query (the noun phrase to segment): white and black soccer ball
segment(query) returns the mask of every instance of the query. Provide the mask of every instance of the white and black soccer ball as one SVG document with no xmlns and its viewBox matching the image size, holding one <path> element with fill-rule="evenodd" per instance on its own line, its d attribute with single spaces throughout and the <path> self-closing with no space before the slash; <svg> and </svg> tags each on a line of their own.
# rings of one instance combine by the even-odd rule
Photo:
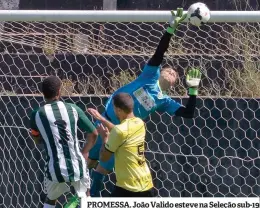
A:
<svg viewBox="0 0 260 208">
<path fill-rule="evenodd" d="M 198 2 L 199 3 L 195 3 L 190 6 L 187 12 L 187 18 L 189 22 L 193 25 L 198 26 L 200 26 L 208 22 L 210 18 L 210 11 L 206 4 Z"/>
</svg>

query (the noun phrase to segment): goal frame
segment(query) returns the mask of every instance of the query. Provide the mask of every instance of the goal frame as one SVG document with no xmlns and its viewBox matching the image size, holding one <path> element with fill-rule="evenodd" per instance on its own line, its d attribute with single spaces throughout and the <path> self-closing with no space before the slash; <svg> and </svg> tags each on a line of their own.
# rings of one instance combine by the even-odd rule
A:
<svg viewBox="0 0 260 208">
<path fill-rule="evenodd" d="M 14 21 L 18 22 L 27 21 L 54 22 L 167 22 L 171 16 L 170 11 L 144 11 L 140 10 L 138 11 L 126 10 L 122 11 L 100 10 L 99 11 L 93 10 L 83 10 L 79 11 L 75 10 L 0 10 L 0 17 L 1 21 Z M 211 17 L 208 23 L 221 22 L 231 23 L 235 23 L 252 22 L 250 23 L 260 22 L 260 11 L 211 11 Z M 184 14 L 188 12 L 185 10 Z"/>
</svg>

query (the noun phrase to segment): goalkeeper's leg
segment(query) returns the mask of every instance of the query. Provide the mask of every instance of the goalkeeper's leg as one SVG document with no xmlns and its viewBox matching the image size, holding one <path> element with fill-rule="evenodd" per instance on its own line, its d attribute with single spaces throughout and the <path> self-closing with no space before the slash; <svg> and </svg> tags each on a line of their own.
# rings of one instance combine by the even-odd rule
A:
<svg viewBox="0 0 260 208">
<path fill-rule="evenodd" d="M 108 174 L 112 172 L 114 167 L 114 154 L 108 161 L 104 162 L 100 162 L 95 170 L 92 171 L 92 177 L 91 175 L 92 180 L 92 184 L 91 186 L 90 193 L 91 197 L 100 197 L 100 191 L 101 191 L 103 187 L 103 183 L 106 176 Z"/>
<path fill-rule="evenodd" d="M 102 167 L 98 164 L 97 166 L 97 162 L 99 158 L 99 155 L 102 144 L 102 139 L 99 135 L 96 142 L 96 143 L 90 151 L 89 153 L 88 166 L 88 167 L 90 170 L 92 182 L 90 192 L 91 197 L 100 197 L 100 191 L 102 190 L 103 186 L 103 182 L 106 175 L 112 171 L 107 171 L 105 165 L 105 168 Z M 112 166 L 113 166 L 111 170 L 112 170 L 114 166 L 114 162 L 112 160 Z"/>
<path fill-rule="evenodd" d="M 87 164 L 89 170 L 90 170 L 94 168 L 96 168 L 96 167 L 98 163 L 100 150 L 102 146 L 102 139 L 99 135 L 95 144 L 89 152 L 89 154 Z"/>
</svg>

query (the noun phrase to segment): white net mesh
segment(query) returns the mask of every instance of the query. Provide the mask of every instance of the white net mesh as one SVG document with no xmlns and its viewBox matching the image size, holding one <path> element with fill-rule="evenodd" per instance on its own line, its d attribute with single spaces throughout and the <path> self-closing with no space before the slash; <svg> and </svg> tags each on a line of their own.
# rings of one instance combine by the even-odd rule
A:
<svg viewBox="0 0 260 208">
<path fill-rule="evenodd" d="M 191 120 L 155 113 L 147 120 L 148 134 L 146 155 L 153 173 L 155 187 L 159 196 L 259 196 L 260 192 L 259 125 L 259 105 L 257 97 L 260 95 L 259 50 L 260 41 L 259 24 L 247 23 L 235 24 L 220 23 L 203 26 L 199 29 L 184 23 L 172 40 L 163 65 L 171 65 L 180 73 L 180 82 L 169 94 L 182 103 L 186 103 L 186 88 L 184 84 L 184 75 L 187 68 L 195 66 L 200 68 L 204 74 L 197 106 L 196 118 Z M 119 87 L 133 80 L 140 72 L 145 63 L 153 53 L 166 27 L 166 23 L 80 23 L 70 22 L 66 23 L 34 22 L 3 22 L 0 36 L 0 74 L 1 80 L 0 115 L 0 171 L 0 203 L 5 207 L 39 207 L 45 197 L 43 191 L 45 152 L 42 146 L 36 147 L 28 133 L 30 111 L 43 103 L 39 87 L 42 79 L 49 75 L 56 74 L 63 79 L 64 86 L 63 93 L 65 101 L 74 102 L 82 108 L 93 107 L 103 109 L 106 97 Z M 111 174 L 102 193 L 106 197 L 114 180 Z M 59 200 L 59 204 L 63 203 L 69 194 Z"/>
</svg>

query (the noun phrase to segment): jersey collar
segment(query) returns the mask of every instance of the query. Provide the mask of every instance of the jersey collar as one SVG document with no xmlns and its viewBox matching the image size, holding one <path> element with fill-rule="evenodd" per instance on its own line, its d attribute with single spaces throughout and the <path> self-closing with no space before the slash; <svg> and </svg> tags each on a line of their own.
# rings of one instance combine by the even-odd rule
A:
<svg viewBox="0 0 260 208">
<path fill-rule="evenodd" d="M 122 120 L 121 124 L 129 120 L 132 120 L 136 118 L 137 117 L 133 117 L 131 118 L 127 118 L 123 120 Z"/>
<path fill-rule="evenodd" d="M 157 82 L 160 92 L 164 95 L 168 94 L 165 92 L 167 91 L 162 91 L 160 86 L 159 79 Z"/>
<path fill-rule="evenodd" d="M 49 101 L 44 104 L 52 104 L 60 101 L 58 100 L 51 100 L 53 101 Z"/>
</svg>

